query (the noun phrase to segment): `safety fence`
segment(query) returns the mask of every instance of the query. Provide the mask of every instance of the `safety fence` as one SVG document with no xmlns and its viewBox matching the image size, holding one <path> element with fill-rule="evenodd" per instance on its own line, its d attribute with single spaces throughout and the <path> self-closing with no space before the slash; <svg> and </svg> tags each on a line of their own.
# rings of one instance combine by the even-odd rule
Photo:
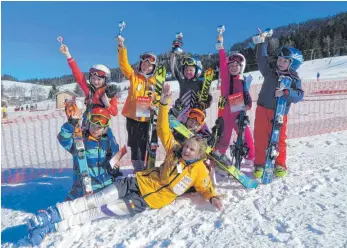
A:
<svg viewBox="0 0 347 248">
<path fill-rule="evenodd" d="M 44 114 L 43 112 L 33 113 L 28 116 L 19 117 L 2 121 L 1 130 L 1 165 L 2 171 L 1 175 L 2 183 L 16 183 L 32 179 L 38 177 L 46 176 L 65 169 L 72 170 L 72 158 L 71 154 L 64 150 L 57 141 L 57 136 L 61 127 L 66 121 L 66 117 L 64 111 L 60 110 L 49 110 Z M 288 138 L 295 138 L 334 132 L 347 129 L 347 78 L 317 81 L 303 81 L 303 88 L 305 91 L 305 96 L 303 101 L 297 104 L 292 104 L 288 117 L 287 134 Z M 112 118 L 111 128 L 120 146 L 127 144 L 126 120 L 121 114 L 123 106 L 123 102 L 119 102 L 119 114 Z M 212 91 L 213 98 L 213 102 L 211 106 L 207 111 L 207 126 L 212 127 L 217 117 L 217 103 L 219 95 L 219 91 Z M 252 97 L 253 105 L 252 109 L 247 112 L 250 118 L 250 126 L 253 131 L 257 97 L 260 90 L 261 86 L 256 84 L 251 86 L 250 93 Z M 165 153 L 161 145 L 157 153 L 157 161 L 161 161 L 165 158 Z M 128 153 L 122 160 L 122 165 L 130 165 L 130 147 Z M 175 92 L 171 106 L 178 96 Z M 235 140 L 235 133 L 232 139 Z"/>
</svg>

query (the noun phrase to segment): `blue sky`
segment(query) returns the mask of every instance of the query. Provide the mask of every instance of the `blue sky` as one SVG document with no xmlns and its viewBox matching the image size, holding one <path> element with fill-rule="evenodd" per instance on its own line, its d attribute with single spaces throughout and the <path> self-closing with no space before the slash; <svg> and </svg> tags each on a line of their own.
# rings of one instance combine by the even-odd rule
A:
<svg viewBox="0 0 347 248">
<path fill-rule="evenodd" d="M 1 60 L 1 74 L 10 74 L 21 80 L 32 78 L 51 77 L 60 76 L 71 73 L 64 56 L 59 51 L 59 44 L 56 39 L 59 35 L 64 36 L 64 43 L 69 46 L 71 54 L 76 60 L 82 71 L 87 71 L 92 64 L 102 63 L 112 68 L 118 67 L 117 45 L 113 38 L 118 34 L 118 22 L 123 20 L 128 24 L 123 32 L 128 50 L 130 64 L 137 62 L 139 55 L 146 50 L 160 53 L 169 51 L 176 32 L 181 31 L 184 35 L 184 50 L 193 53 L 204 53 L 215 52 L 216 27 L 222 23 L 227 27 L 224 36 L 226 48 L 235 43 L 244 40 L 257 32 L 257 28 L 277 27 L 291 23 L 302 22 L 310 19 L 330 16 L 347 10 L 347 2 L 1 2 Z"/>
</svg>

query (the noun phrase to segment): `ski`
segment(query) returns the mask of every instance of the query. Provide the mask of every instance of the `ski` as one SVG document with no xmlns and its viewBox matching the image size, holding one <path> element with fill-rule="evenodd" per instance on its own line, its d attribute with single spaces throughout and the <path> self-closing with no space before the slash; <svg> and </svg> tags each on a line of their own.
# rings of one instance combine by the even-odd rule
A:
<svg viewBox="0 0 347 248">
<path fill-rule="evenodd" d="M 262 183 L 265 184 L 271 183 L 273 179 L 274 169 L 275 160 L 279 154 L 278 145 L 279 138 L 281 127 L 283 123 L 283 118 L 285 111 L 287 103 L 286 99 L 282 97 L 278 97 L 276 101 L 275 109 L 274 113 L 272 129 L 268 145 L 266 152 L 266 162 L 264 168 L 264 172 L 262 176 Z M 279 79 L 280 89 L 289 89 L 292 82 L 292 80 L 289 76 L 280 76 Z"/>
<path fill-rule="evenodd" d="M 156 108 L 151 114 L 149 122 L 147 145 L 145 157 L 144 166 L 148 168 L 153 168 L 155 165 L 157 148 L 159 147 L 158 143 L 157 130 L 156 125 L 157 127 L 157 114 L 158 108 Z M 157 67 L 155 75 L 156 84 L 154 88 L 150 91 L 150 95 L 151 97 L 153 93 L 155 93 L 154 98 L 152 102 L 153 104 L 157 104 L 157 103 L 160 99 L 161 94 L 163 85 L 166 79 L 166 70 L 165 66 L 161 65 Z"/>
<path fill-rule="evenodd" d="M 235 164 L 236 168 L 240 169 L 242 159 L 247 156 L 248 152 L 249 152 L 249 148 L 245 142 L 244 138 L 245 136 L 245 130 L 246 126 L 250 124 L 250 121 L 248 116 L 247 115 L 246 110 L 241 110 L 237 117 L 236 122 L 238 126 L 237 140 L 235 141 L 233 145 L 230 145 L 230 151 L 232 159 L 232 164 L 233 164 L 235 158 Z M 244 77 L 243 89 L 244 93 L 244 97 L 245 97 L 249 96 L 247 95 L 249 91 L 250 85 L 252 81 L 252 76 L 247 76 L 249 77 Z"/>
<path fill-rule="evenodd" d="M 215 74 L 213 69 L 211 67 L 204 72 L 204 79 L 201 91 L 199 92 L 198 93 L 198 101 L 207 101 L 208 97 L 208 96 L 213 79 Z"/>
<path fill-rule="evenodd" d="M 216 162 L 216 165 L 223 170 L 227 172 L 231 175 L 237 180 L 246 188 L 255 188 L 259 185 L 257 181 L 250 178 L 243 173 L 233 165 L 232 164 L 228 159 L 227 163 L 222 162 L 220 157 L 218 156 L 216 152 L 213 152 L 213 148 L 209 145 L 206 150 L 206 151 L 208 158 Z M 169 122 L 171 127 L 176 131 L 182 134 L 184 137 L 189 138 L 195 135 L 188 129 L 173 116 L 169 116 Z"/>
</svg>

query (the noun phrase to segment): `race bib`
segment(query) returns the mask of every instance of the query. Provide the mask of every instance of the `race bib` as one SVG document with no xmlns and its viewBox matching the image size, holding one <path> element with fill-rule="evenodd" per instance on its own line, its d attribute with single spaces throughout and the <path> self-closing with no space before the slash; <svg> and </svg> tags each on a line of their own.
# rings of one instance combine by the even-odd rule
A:
<svg viewBox="0 0 347 248">
<path fill-rule="evenodd" d="M 190 177 L 186 176 L 184 176 L 173 188 L 173 192 L 177 195 L 181 195 L 186 191 L 190 184 L 191 184 L 192 180 Z"/>
<path fill-rule="evenodd" d="M 228 100 L 230 105 L 230 110 L 231 112 L 235 112 L 240 111 L 245 109 L 244 101 L 243 92 L 239 92 L 228 96 Z"/>
<path fill-rule="evenodd" d="M 136 117 L 150 117 L 150 111 L 149 106 L 150 108 L 151 98 L 149 97 L 137 97 L 136 102 Z"/>
</svg>

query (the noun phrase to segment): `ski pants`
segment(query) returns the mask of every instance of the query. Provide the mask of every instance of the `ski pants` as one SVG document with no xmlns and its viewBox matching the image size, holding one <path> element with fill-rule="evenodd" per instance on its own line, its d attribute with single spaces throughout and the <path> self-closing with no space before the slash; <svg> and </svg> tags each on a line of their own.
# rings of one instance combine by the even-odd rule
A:
<svg viewBox="0 0 347 248">
<path fill-rule="evenodd" d="M 144 161 L 145 157 L 147 141 L 148 137 L 149 127 L 149 123 L 147 122 L 139 122 L 135 120 L 128 118 L 126 118 L 126 127 L 128 134 L 128 145 L 131 149 L 131 160 L 139 160 Z"/>
<path fill-rule="evenodd" d="M 223 117 L 224 123 L 224 133 L 222 137 L 221 137 L 216 145 L 216 148 L 220 153 L 225 154 L 229 147 L 232 134 L 232 130 L 235 130 L 236 133 L 238 133 L 238 128 L 237 123 L 235 123 L 236 120 L 239 113 L 240 112 L 234 112 L 232 113 L 229 108 L 226 107 L 223 112 L 222 119 Z M 245 141 L 249 149 L 248 155 L 247 155 L 246 159 L 250 160 L 254 160 L 255 153 L 254 149 L 254 145 L 252 135 L 249 126 L 246 126 L 244 135 Z"/>
<path fill-rule="evenodd" d="M 74 226 L 82 224 L 88 221 L 90 221 L 105 217 L 121 216 L 135 214 L 144 211 L 148 206 L 142 197 L 139 190 L 136 177 L 128 177 L 119 179 L 111 185 L 99 192 L 94 194 L 78 198 L 72 201 L 63 202 L 56 205 L 62 221 L 56 224 L 57 231 L 64 231 Z"/>
<path fill-rule="evenodd" d="M 272 122 L 274 115 L 274 110 L 265 108 L 258 105 L 256 111 L 254 129 L 255 156 L 254 164 L 257 165 L 264 166 L 266 162 L 266 152 L 271 134 L 272 128 Z M 278 145 L 279 152 L 279 156 L 276 158 L 275 165 L 279 165 L 286 169 L 286 141 L 287 135 L 286 137 L 287 121 L 287 115 L 284 115 L 283 121 L 283 125 L 281 127 Z"/>
</svg>

